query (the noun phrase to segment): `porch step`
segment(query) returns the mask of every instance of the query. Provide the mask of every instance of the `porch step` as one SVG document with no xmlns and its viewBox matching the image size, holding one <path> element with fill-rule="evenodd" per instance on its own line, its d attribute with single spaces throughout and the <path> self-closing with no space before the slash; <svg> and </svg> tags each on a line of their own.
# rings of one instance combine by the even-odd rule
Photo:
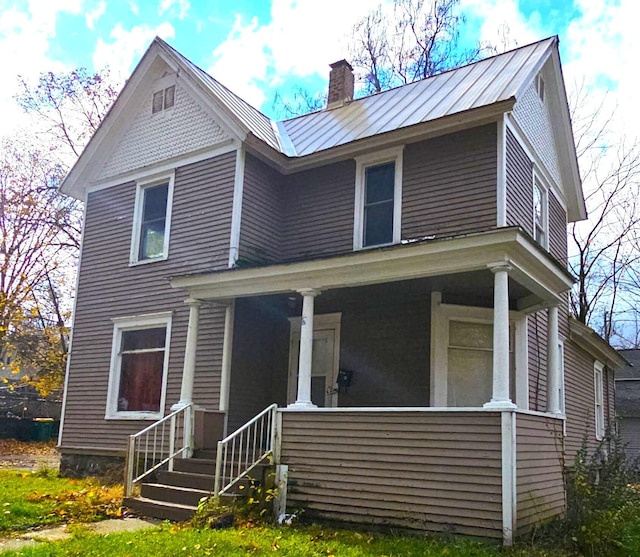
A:
<svg viewBox="0 0 640 557">
<path fill-rule="evenodd" d="M 148 499 L 143 497 L 135 498 L 124 498 L 123 505 L 134 511 L 138 514 L 142 516 L 150 517 L 180 522 L 191 519 L 197 510 L 197 506 L 176 503 L 172 503 Z"/>
<path fill-rule="evenodd" d="M 157 474 L 158 478 L 157 483 L 170 486 L 190 488 L 208 491 L 213 489 L 215 478 L 213 474 L 203 474 L 178 471 L 159 471 Z"/>
<path fill-rule="evenodd" d="M 174 471 L 213 476 L 215 473 L 216 462 L 215 458 L 211 459 L 195 458 L 174 459 Z"/>
<path fill-rule="evenodd" d="M 211 490 L 204 490 L 185 487 L 180 487 L 156 483 L 143 483 L 141 486 L 141 498 L 164 503 L 174 503 L 189 506 L 196 507 L 202 498 L 211 495 Z"/>
<path fill-rule="evenodd" d="M 197 449 L 194 451 L 193 458 L 200 459 L 214 460 L 215 463 L 217 452 L 217 448 L 210 448 L 208 449 Z"/>
</svg>

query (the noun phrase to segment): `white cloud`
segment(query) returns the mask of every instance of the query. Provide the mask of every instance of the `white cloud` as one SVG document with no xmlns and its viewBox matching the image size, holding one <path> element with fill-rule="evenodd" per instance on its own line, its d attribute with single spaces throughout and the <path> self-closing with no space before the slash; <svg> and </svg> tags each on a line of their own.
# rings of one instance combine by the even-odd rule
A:
<svg viewBox="0 0 640 557">
<path fill-rule="evenodd" d="M 177 17 L 182 20 L 187 16 L 190 8 L 190 4 L 188 0 L 161 0 L 160 4 L 159 15 L 162 16 L 167 12 L 171 11 L 176 13 Z"/>
<path fill-rule="evenodd" d="M 271 22 L 262 25 L 256 18 L 247 21 L 237 15 L 232 29 L 225 41 L 213 51 L 213 62 L 208 69 L 209 73 L 253 105 L 258 107 L 265 99 L 265 90 L 277 86 L 282 79 L 291 75 L 306 77 L 315 74 L 328 78 L 329 64 L 347 56 L 346 41 L 354 22 L 372 8 L 371 2 L 367 0 L 326 0 L 321 3 L 311 0 L 273 0 L 271 10 Z"/>
<path fill-rule="evenodd" d="M 136 26 L 126 31 L 120 22 L 110 31 L 111 42 L 106 42 L 99 38 L 93 55 L 93 63 L 95 68 L 102 68 L 108 65 L 114 76 L 120 79 L 128 78 L 132 70 L 133 63 L 138 61 L 155 36 L 159 36 L 164 39 L 169 39 L 175 37 L 175 31 L 172 25 L 166 22 L 154 28 L 144 25 Z"/>
<path fill-rule="evenodd" d="M 106 10 L 106 0 L 101 0 L 94 9 L 85 13 L 85 19 L 87 28 L 91 30 L 95 30 L 95 23 L 101 16 L 105 14 Z"/>
</svg>

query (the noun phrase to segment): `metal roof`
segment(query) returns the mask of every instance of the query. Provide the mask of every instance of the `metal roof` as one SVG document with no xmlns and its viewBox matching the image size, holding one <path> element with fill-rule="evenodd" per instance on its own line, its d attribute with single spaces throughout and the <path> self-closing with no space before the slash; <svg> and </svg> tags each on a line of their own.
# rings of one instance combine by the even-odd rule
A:
<svg viewBox="0 0 640 557">
<path fill-rule="evenodd" d="M 163 41 L 156 39 L 189 68 L 203 86 L 247 131 L 274 149 L 290 157 L 301 157 L 366 138 L 479 108 L 517 97 L 545 61 L 557 38 L 553 37 L 547 39 L 403 86 L 349 102 L 341 107 L 316 112 L 276 123 L 247 103 Z"/>
</svg>

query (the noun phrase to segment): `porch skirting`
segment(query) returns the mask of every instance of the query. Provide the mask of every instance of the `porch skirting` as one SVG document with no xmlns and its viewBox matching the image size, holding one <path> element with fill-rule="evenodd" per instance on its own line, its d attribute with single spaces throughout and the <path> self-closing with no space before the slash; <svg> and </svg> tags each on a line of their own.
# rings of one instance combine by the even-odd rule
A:
<svg viewBox="0 0 640 557">
<path fill-rule="evenodd" d="M 551 416 L 515 411 L 408 409 L 326 409 L 313 411 L 282 411 L 281 449 L 280 462 L 288 466 L 287 512 L 303 509 L 305 518 L 460 534 L 499 539 L 511 544 L 514 533 L 522 534 L 537 522 L 564 511 L 564 491 L 562 467 L 562 420 Z M 506 422 L 511 422 L 510 431 L 504 431 Z"/>
</svg>

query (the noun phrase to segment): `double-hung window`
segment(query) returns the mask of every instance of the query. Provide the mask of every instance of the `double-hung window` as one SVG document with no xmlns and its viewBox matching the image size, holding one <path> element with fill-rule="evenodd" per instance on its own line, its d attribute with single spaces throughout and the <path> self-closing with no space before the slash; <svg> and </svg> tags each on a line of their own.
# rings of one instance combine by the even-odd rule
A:
<svg viewBox="0 0 640 557">
<path fill-rule="evenodd" d="M 132 239 L 131 260 L 132 264 L 157 260 L 166 259 L 168 255 L 169 235 L 171 212 L 171 204 L 173 188 L 173 175 L 145 183 L 138 183 L 137 190 L 134 224 Z"/>
<path fill-rule="evenodd" d="M 359 249 L 392 244 L 400 242 L 400 228 L 402 193 L 402 148 L 394 149 L 357 158 L 356 179 L 354 238 L 354 249 Z"/>
<path fill-rule="evenodd" d="M 541 183 L 538 177 L 534 175 L 533 186 L 533 214 L 534 238 L 540 245 L 546 249 L 548 248 L 548 198 L 547 191 Z"/>
<path fill-rule="evenodd" d="M 603 377 L 604 367 L 601 362 L 596 361 L 594 365 L 594 392 L 595 414 L 595 435 L 597 440 L 603 439 L 605 426 L 604 417 L 604 412 Z"/>
<path fill-rule="evenodd" d="M 114 330 L 106 417 L 126 419 L 156 419 L 162 416 L 164 406 L 171 323 L 171 313 L 163 313 L 140 317 L 114 319 Z"/>
</svg>

